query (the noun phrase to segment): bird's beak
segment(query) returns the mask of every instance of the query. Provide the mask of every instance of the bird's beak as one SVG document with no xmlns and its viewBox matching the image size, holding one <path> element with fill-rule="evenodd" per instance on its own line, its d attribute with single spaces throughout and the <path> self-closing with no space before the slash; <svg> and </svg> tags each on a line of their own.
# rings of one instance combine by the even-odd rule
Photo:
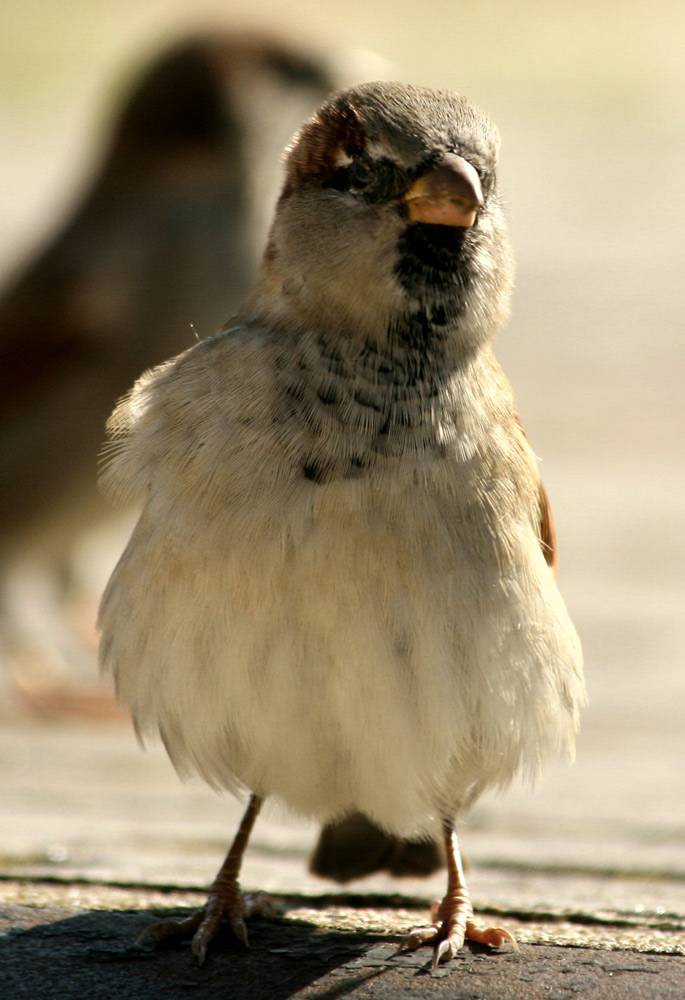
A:
<svg viewBox="0 0 685 1000">
<path fill-rule="evenodd" d="M 475 169 L 467 160 L 455 154 L 447 154 L 440 163 L 431 167 L 417 179 L 403 197 L 410 221 L 431 224 L 464 227 L 472 226 L 483 203 L 483 196 L 479 176 Z"/>
</svg>

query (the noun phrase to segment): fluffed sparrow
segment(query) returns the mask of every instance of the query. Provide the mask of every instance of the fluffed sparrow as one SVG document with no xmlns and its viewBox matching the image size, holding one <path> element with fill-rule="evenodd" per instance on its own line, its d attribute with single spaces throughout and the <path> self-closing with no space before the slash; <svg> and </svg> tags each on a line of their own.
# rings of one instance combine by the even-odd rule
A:
<svg viewBox="0 0 685 1000">
<path fill-rule="evenodd" d="M 287 155 L 286 174 L 256 288 L 225 330 L 143 376 L 110 418 L 111 449 L 104 483 L 115 494 L 142 503 L 140 520 L 103 596 L 101 657 L 143 738 L 158 732 L 179 772 L 197 772 L 213 786 L 252 794 L 245 817 L 204 908 L 186 920 L 153 925 L 155 937 L 193 931 L 193 951 L 202 960 L 224 914 L 240 939 L 247 940 L 244 918 L 263 902 L 243 894 L 237 884 L 241 857 L 261 802 L 268 795 L 327 823 L 358 812 L 393 836 L 414 837 L 442 831 L 447 851 L 448 888 L 429 925 L 410 933 L 405 948 L 435 942 L 434 964 L 455 954 L 465 938 L 498 946 L 512 936 L 474 921 L 453 826 L 485 789 L 505 785 L 520 771 L 535 774 L 551 752 L 572 750 L 583 689 L 580 645 L 554 581 L 552 519 L 534 457 L 517 419 L 512 391 L 489 346 L 508 311 L 514 265 L 495 181 L 498 134 L 486 116 L 461 96 L 395 83 L 371 83 L 334 94 L 302 128 Z"/>
</svg>

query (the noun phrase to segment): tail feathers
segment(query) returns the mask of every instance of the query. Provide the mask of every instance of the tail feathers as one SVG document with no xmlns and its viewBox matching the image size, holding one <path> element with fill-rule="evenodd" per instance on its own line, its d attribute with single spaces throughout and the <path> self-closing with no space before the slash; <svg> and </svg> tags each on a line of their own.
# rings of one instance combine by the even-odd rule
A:
<svg viewBox="0 0 685 1000">
<path fill-rule="evenodd" d="M 355 813 L 340 821 L 328 824 L 323 827 L 310 861 L 310 873 L 344 883 L 382 871 L 397 877 L 409 876 L 425 877 L 445 866 L 444 851 L 441 844 L 431 840 L 415 840 L 403 839 L 386 832 L 374 824 L 362 814 Z"/>
</svg>

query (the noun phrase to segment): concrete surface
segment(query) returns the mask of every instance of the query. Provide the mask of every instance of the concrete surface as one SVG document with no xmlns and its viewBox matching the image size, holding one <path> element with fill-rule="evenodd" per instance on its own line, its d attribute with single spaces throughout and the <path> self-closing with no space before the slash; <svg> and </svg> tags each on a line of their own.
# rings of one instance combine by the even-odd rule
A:
<svg viewBox="0 0 685 1000">
<path fill-rule="evenodd" d="M 159 747 L 142 754 L 125 720 L 106 723 L 25 723 L 0 730 L 0 998 L 41 1000 L 81 998 L 206 997 L 323 1000 L 338 998 L 462 998 L 472 1000 L 541 1000 L 545 998 L 679 998 L 685 995 L 685 866 L 681 841 L 659 813 L 634 815 L 634 782 L 637 774 L 646 789 L 659 759 L 622 749 L 623 768 L 611 770 L 612 793 L 598 810 L 584 783 L 597 767 L 597 753 L 581 756 L 575 770 L 553 769 L 536 793 L 518 788 L 506 797 L 482 801 L 463 831 L 462 842 L 470 861 L 469 882 L 476 909 L 514 932 L 521 950 L 490 955 L 467 948 L 435 976 L 426 971 L 430 950 L 393 958 L 397 944 L 410 928 L 425 921 L 430 901 L 443 895 L 444 875 L 401 881 L 379 876 L 340 888 L 307 875 L 306 860 L 316 828 L 272 807 L 258 820 L 243 871 L 244 888 L 267 890 L 282 902 L 281 916 L 250 923 L 251 948 L 248 953 L 224 931 L 215 942 L 204 967 L 198 969 L 187 942 L 135 946 L 136 935 L 157 916 L 198 907 L 231 839 L 242 807 L 232 799 L 216 796 L 198 782 L 180 783 Z M 679 825 L 681 802 L 671 817 Z"/>
<path fill-rule="evenodd" d="M 588 946 L 570 947 L 521 943 L 519 950 L 486 955 L 481 950 L 465 948 L 456 959 L 432 973 L 426 970 L 430 949 L 396 956 L 398 936 L 423 916 L 414 902 L 405 899 L 331 898 L 285 900 L 287 916 L 250 923 L 250 951 L 223 934 L 216 942 L 204 966 L 198 967 L 186 942 L 161 946 L 135 945 L 136 936 L 149 924 L 149 907 L 158 915 L 176 914 L 179 903 L 198 905 L 202 897 L 93 887 L 6 884 L 4 888 L 24 901 L 6 906 L 0 918 L 0 995 L 15 1000 L 69 1000 L 77 998 L 196 998 L 336 1000 L 343 997 L 371 998 L 448 998 L 456 1000 L 568 1000 L 578 995 L 586 1000 L 615 1000 L 681 998 L 685 981 L 684 955 L 646 954 Z M 523 939 L 526 925 L 510 919 L 502 921 Z M 554 939 L 556 925 L 548 923 L 546 932 Z"/>
</svg>

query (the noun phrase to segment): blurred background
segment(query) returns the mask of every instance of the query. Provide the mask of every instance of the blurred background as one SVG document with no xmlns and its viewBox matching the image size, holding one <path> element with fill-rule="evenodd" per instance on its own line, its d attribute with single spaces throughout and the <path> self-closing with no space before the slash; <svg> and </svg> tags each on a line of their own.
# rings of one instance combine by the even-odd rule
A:
<svg viewBox="0 0 685 1000">
<path fill-rule="evenodd" d="M 93 874 L 130 861 L 130 872 L 154 879 L 171 860 L 167 845 L 185 843 L 188 878 L 210 877 L 231 831 L 234 807 L 197 785 L 181 787 L 160 751 L 144 757 L 96 679 L 94 621 L 98 594 L 126 537 L 131 515 L 109 515 L 95 495 L 96 453 L 105 413 L 142 368 L 213 332 L 245 292 L 278 186 L 278 149 L 331 86 L 382 76 L 462 91 L 491 114 L 503 135 L 500 174 L 518 265 L 512 320 L 496 344 L 551 496 L 560 540 L 560 585 L 584 643 L 590 696 L 574 769 L 553 765 L 535 793 L 520 788 L 480 803 L 471 819 L 466 849 L 480 866 L 549 864 L 607 873 L 619 865 L 650 876 L 685 871 L 685 627 L 685 472 L 683 457 L 685 342 L 685 7 L 678 2 L 487 0 L 351 0 L 335 2 L 121 0 L 115 5 L 29 0 L 4 6 L 0 15 L 0 347 L 7 418 L 0 426 L 4 481 L 0 514 L 3 662 L 0 678 L 3 768 L 0 852 L 17 871 L 53 864 Z M 218 53 L 207 41 L 165 74 L 158 99 L 142 87 L 152 63 L 190 33 L 227 36 Z M 178 135 L 169 110 L 182 102 L 169 82 L 225 107 L 216 119 Z M 131 112 L 124 153 L 163 117 L 153 148 L 116 161 L 112 138 L 139 86 L 143 111 Z M 279 817 L 261 836 L 299 856 L 311 838 L 307 827 Z M 79 391 L 96 361 L 125 381 L 100 379 L 82 399 Z M 173 238 L 184 251 L 154 272 L 143 248 L 158 262 Z M 71 226 L 78 252 L 47 250 Z M 97 185 L 108 163 L 120 179 Z M 88 839 L 73 824 L 97 822 Z M 71 225 L 90 196 L 87 220 Z"/>
</svg>

